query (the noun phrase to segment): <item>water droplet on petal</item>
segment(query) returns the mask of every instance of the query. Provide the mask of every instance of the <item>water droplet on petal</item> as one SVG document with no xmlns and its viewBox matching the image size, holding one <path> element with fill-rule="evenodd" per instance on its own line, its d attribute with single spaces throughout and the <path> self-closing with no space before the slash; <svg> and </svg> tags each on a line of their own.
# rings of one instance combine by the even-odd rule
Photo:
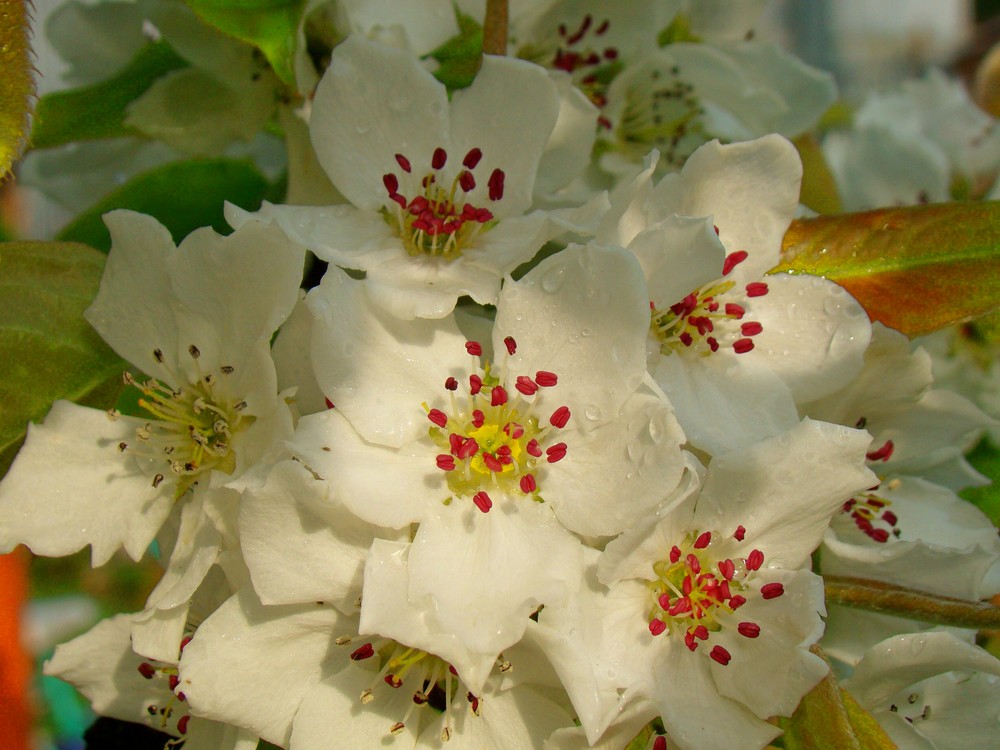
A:
<svg viewBox="0 0 1000 750">
<path fill-rule="evenodd" d="M 557 292 L 564 282 L 565 269 L 562 267 L 557 267 L 549 270 L 543 275 L 541 285 L 544 291 L 551 293 Z"/>
</svg>

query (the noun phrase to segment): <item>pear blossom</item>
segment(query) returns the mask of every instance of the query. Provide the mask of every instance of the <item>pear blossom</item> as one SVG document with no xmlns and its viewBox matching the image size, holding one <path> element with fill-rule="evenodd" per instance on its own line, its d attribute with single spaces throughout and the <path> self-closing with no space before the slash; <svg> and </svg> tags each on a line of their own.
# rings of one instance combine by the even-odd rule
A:
<svg viewBox="0 0 1000 750">
<path fill-rule="evenodd" d="M 358 634 L 359 620 L 322 603 L 263 607 L 246 588 L 224 604 L 202 624 L 182 655 L 178 688 L 199 715 L 223 719 L 258 732 L 261 737 L 291 750 L 310 750 L 329 747 L 332 742 L 354 747 L 385 745 L 410 748 L 449 747 L 537 747 L 553 730 L 571 724 L 571 716 L 561 704 L 525 685 L 512 690 L 500 690 L 501 672 L 512 669 L 512 664 L 496 659 L 494 673 L 484 687 L 472 692 L 446 659 L 424 649 L 426 638 L 433 637 L 425 622 L 400 601 L 397 612 L 410 627 L 404 640 Z"/>
<path fill-rule="evenodd" d="M 54 656 L 45 663 L 44 674 L 59 677 L 74 685 L 90 701 L 94 711 L 101 715 L 146 725 L 173 737 L 164 747 L 173 748 L 181 745 L 198 750 L 255 750 L 259 738 L 249 731 L 191 715 L 183 692 L 175 692 L 179 682 L 176 656 L 172 661 L 154 662 L 135 654 L 130 647 L 131 615 L 120 614 L 101 621 L 88 632 L 56 648 Z"/>
<path fill-rule="evenodd" d="M 659 715 L 672 743 L 681 749 L 760 748 L 780 731 L 764 720 L 773 715 L 791 715 L 802 696 L 822 678 L 828 667 L 807 648 L 821 636 L 824 609 L 821 578 L 804 568 L 843 497 L 871 482 L 873 476 L 864 466 L 864 452 L 871 439 L 861 431 L 806 420 L 784 434 L 712 459 L 703 484 L 689 483 L 657 512 L 611 541 L 596 562 L 596 578 L 610 590 L 605 594 L 592 587 L 587 601 L 574 609 L 556 605 L 539 612 L 538 625 L 552 631 L 584 633 L 578 650 L 591 656 L 591 668 L 555 663 L 556 670 L 591 671 L 590 682 L 614 688 L 600 711 L 584 705 L 593 699 L 586 685 L 578 694 L 567 684 L 590 743 L 596 741 L 617 712 L 617 702 L 642 701 L 647 722 Z"/>
<path fill-rule="evenodd" d="M 778 264 L 781 240 L 797 206 L 802 167 L 793 145 L 779 136 L 768 136 L 754 141 L 728 145 L 708 143 L 691 156 L 681 173 L 666 176 L 654 185 L 657 154 L 652 154 L 643 173 L 613 193 L 612 207 L 599 228 L 595 239 L 625 247 L 636 255 L 646 275 L 650 305 L 649 364 L 651 373 L 673 404 L 690 443 L 712 455 L 786 430 L 798 421 L 795 402 L 811 400 L 836 389 L 860 370 L 871 327 L 861 307 L 840 287 L 819 277 L 765 274 Z"/>
<path fill-rule="evenodd" d="M 302 418 L 289 447 L 313 471 L 330 482 L 333 494 L 352 512 L 369 523 L 400 529 L 418 523 L 408 555 L 408 600 L 427 604 L 439 631 L 460 640 L 474 657 L 454 665 L 475 693 L 498 653 L 520 639 L 531 612 L 543 603 L 567 598 L 580 566 L 581 542 L 571 532 L 592 536 L 618 534 L 677 485 L 683 469 L 682 436 L 666 401 L 642 389 L 647 312 L 635 288 L 641 281 L 638 265 L 623 250 L 575 247 L 547 259 L 518 282 L 504 285 L 492 334 L 492 358 L 484 363 L 485 345 L 465 338 L 453 319 L 398 321 L 369 300 L 369 286 L 330 270 L 308 300 L 317 316 L 312 353 L 320 384 L 335 409 Z"/>
<path fill-rule="evenodd" d="M 0 486 L 0 549 L 6 551 L 23 542 L 37 554 L 66 556 L 90 544 L 94 566 L 104 564 L 120 546 L 135 560 L 142 555 L 169 518 L 177 532 L 163 551 L 170 556 L 168 569 L 151 596 L 146 613 L 137 616 L 136 646 L 158 659 L 175 655 L 190 598 L 222 552 L 226 539 L 226 516 L 233 514 L 235 492 L 223 486 L 279 445 L 292 428 L 290 411 L 277 390 L 268 339 L 294 306 L 304 253 L 274 228 L 251 222 L 227 238 L 207 229 L 194 232 L 176 248 L 166 229 L 149 217 L 121 210 L 105 217 L 114 242 L 97 297 L 85 315 L 112 347 L 145 375 L 124 374 L 124 382 L 137 396 L 138 416 L 56 402 L 43 424 L 30 426 L 26 443 Z"/>
<path fill-rule="evenodd" d="M 831 132 L 824 140 L 823 149 L 835 178 L 846 210 L 858 210 L 883 206 L 945 201 L 954 198 L 981 198 L 996 194 L 996 179 L 1000 169 L 1000 132 L 995 119 L 975 106 L 961 82 L 951 79 L 939 70 L 931 69 L 923 78 L 906 81 L 896 90 L 871 94 L 857 111 L 850 130 Z"/>
<path fill-rule="evenodd" d="M 553 215 L 538 210 L 527 215 L 539 159 L 557 120 L 560 106 L 556 87 L 544 70 L 523 61 L 487 56 L 472 86 L 451 96 L 410 54 L 352 36 L 334 50 L 331 64 L 317 90 L 309 120 L 314 149 L 330 180 L 351 204 L 318 208 L 265 204 L 257 216 L 277 223 L 290 237 L 333 264 L 364 271 L 374 300 L 400 318 L 446 316 L 463 293 L 484 304 L 495 302 L 502 276 L 531 258 L 548 239 L 593 220 L 595 205 Z M 228 218 L 238 227 L 248 215 L 232 208 Z"/>
<path fill-rule="evenodd" d="M 1000 718 L 1000 661 L 984 650 L 958 639 L 945 631 L 899 635 L 879 643 L 868 650 L 851 675 L 842 685 L 866 710 L 870 711 L 900 750 L 958 750 L 975 747 L 988 747 L 995 742 L 997 722 Z"/>
</svg>

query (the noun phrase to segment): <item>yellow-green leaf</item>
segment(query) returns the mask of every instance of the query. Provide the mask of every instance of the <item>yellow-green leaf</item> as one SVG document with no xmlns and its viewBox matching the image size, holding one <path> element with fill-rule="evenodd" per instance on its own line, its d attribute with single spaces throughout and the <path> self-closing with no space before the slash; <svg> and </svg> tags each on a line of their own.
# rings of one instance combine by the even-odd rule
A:
<svg viewBox="0 0 1000 750">
<path fill-rule="evenodd" d="M 821 215 L 838 213 L 843 210 L 839 193 L 835 181 L 816 138 L 812 133 L 806 133 L 792 140 L 803 163 L 803 177 L 800 198 L 800 202 Z"/>
<path fill-rule="evenodd" d="M 911 336 L 923 335 L 955 323 L 965 322 L 1000 308 L 1000 202 L 954 203 L 880 209 L 866 212 L 795 220 L 784 237 L 782 262 L 774 272 L 808 273 L 825 277 L 843 286 L 860 302 L 871 318 Z"/>
<path fill-rule="evenodd" d="M 10 171 L 14 162 L 19 158 L 24 146 L 35 90 L 31 57 L 29 16 L 25 0 L 0 0 L 0 178 L 5 177 Z"/>
<path fill-rule="evenodd" d="M 185 0 L 190 8 L 206 23 L 231 36 L 253 45 L 262 51 L 277 75 L 285 84 L 294 87 L 295 83 L 293 58 L 296 45 L 296 34 L 304 7 L 304 0 Z"/>
<path fill-rule="evenodd" d="M 792 717 L 777 720 L 784 731 L 781 739 L 785 750 L 890 750 L 897 750 L 873 717 L 848 694 L 840 688 L 831 671 L 816 687 L 804 696 Z M 811 650 L 825 659 L 818 646 L 813 646 Z"/>
<path fill-rule="evenodd" d="M 99 407 L 107 407 L 113 404 L 120 389 L 123 364 L 82 317 L 96 293 L 103 269 L 104 256 L 90 247 L 74 243 L 0 242 L 0 476 L 5 473 L 23 439 L 27 423 L 43 418 L 54 400 L 61 398 Z"/>
</svg>

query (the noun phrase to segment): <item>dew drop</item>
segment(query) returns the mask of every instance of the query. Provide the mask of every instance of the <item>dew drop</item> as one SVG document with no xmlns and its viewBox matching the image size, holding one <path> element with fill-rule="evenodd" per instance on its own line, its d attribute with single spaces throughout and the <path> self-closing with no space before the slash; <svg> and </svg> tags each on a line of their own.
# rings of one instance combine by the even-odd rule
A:
<svg viewBox="0 0 1000 750">
<path fill-rule="evenodd" d="M 565 281 L 565 271 L 564 267 L 557 267 L 549 270 L 543 276 L 541 284 L 543 290 L 549 293 L 553 293 L 559 290 Z"/>
<path fill-rule="evenodd" d="M 584 413 L 585 416 L 588 420 L 593 421 L 600 419 L 602 413 L 599 407 L 595 405 L 590 405 L 585 408 Z"/>
</svg>

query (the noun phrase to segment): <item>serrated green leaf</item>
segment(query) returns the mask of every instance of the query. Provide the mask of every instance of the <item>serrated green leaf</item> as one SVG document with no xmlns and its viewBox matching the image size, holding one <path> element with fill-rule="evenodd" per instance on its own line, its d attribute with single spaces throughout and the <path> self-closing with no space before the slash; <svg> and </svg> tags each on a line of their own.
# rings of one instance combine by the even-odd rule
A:
<svg viewBox="0 0 1000 750">
<path fill-rule="evenodd" d="M 294 65 L 297 31 L 305 5 L 304 0 L 185 0 L 188 6 L 206 23 L 233 37 L 253 45 L 263 52 L 274 71 L 285 84 L 295 87 Z"/>
<path fill-rule="evenodd" d="M 228 228 L 223 215 L 224 200 L 254 211 L 268 193 L 269 183 L 250 162 L 225 159 L 205 159 L 170 163 L 138 175 L 82 214 L 60 232 L 58 239 L 85 243 L 106 252 L 110 249 L 110 236 L 101 218 L 104 213 L 117 208 L 126 208 L 152 215 L 168 228 L 177 243 L 197 227 L 210 226 L 221 232 Z"/>
<path fill-rule="evenodd" d="M 470 16 L 457 12 L 460 33 L 432 52 L 430 56 L 440 64 L 433 74 L 450 91 L 467 87 L 472 83 L 480 67 L 483 44 L 483 30 L 480 24 Z"/>
<path fill-rule="evenodd" d="M 0 475 L 5 473 L 24 436 L 27 423 L 42 419 L 55 399 L 64 398 L 93 406 L 106 407 L 113 404 L 121 385 L 122 362 L 83 319 L 82 314 L 97 293 L 105 257 L 92 248 L 73 243 L 9 242 L 0 244 Z"/>
<path fill-rule="evenodd" d="M 995 525 L 1000 526 L 1000 450 L 985 437 L 967 457 L 974 468 L 991 479 L 993 484 L 980 487 L 970 487 L 958 492 L 960 496 L 975 505 L 988 516 Z"/>
<path fill-rule="evenodd" d="M 42 97 L 38 104 L 31 136 L 31 147 L 36 148 L 49 148 L 76 141 L 104 139 L 136 134 L 135 130 L 124 124 L 127 106 L 140 96 L 162 75 L 189 65 L 165 42 L 159 41 L 144 47 L 120 73 L 98 84 L 58 92 Z"/>
<path fill-rule="evenodd" d="M 779 724 L 785 732 L 781 738 L 784 750 L 896 750 L 896 745 L 892 743 L 873 717 L 848 694 L 840 688 L 831 671 L 817 686 L 804 696 L 791 718 L 779 718 Z M 822 656 L 818 647 L 814 646 L 812 650 Z"/>
<path fill-rule="evenodd" d="M 25 142 L 35 91 L 30 43 L 30 30 L 28 9 L 25 0 L 0 0 L 0 178 L 5 177 L 21 154 Z"/>
<path fill-rule="evenodd" d="M 956 323 L 964 322 L 1000 308 L 1000 202 L 954 203 L 892 208 L 794 221 L 784 237 L 782 262 L 774 272 L 808 273 L 825 277 L 845 287 L 874 319 L 911 336 L 923 335 Z"/>
</svg>

